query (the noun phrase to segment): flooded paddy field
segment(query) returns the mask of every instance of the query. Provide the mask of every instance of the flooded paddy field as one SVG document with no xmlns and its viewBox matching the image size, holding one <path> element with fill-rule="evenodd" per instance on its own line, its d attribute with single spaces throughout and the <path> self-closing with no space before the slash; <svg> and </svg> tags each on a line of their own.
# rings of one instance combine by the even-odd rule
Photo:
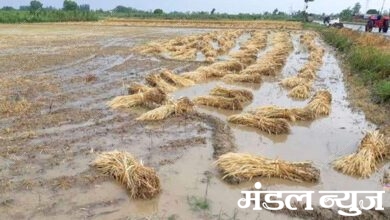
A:
<svg viewBox="0 0 390 220">
<path fill-rule="evenodd" d="M 332 168 L 332 162 L 339 157 L 355 152 L 366 131 L 376 130 L 376 126 L 366 120 L 362 112 L 352 108 L 348 99 L 341 64 L 332 48 L 326 45 L 316 34 L 298 30 L 221 30 L 215 29 L 78 25 L 23 24 L 19 25 L 0 25 L 0 150 L 0 219 L 270 219 L 290 219 L 275 212 L 244 210 L 238 208 L 237 202 L 242 196 L 241 191 L 251 188 L 256 181 L 260 181 L 268 190 L 359 190 L 383 190 L 382 177 L 387 166 L 383 164 L 368 178 L 361 179 L 345 175 Z M 128 94 L 128 84 L 145 82 L 146 75 L 168 69 L 195 81 L 194 85 L 167 92 L 172 99 L 187 97 L 191 100 L 207 95 L 217 86 L 233 89 L 244 89 L 253 93 L 253 101 L 244 103 L 242 110 L 223 110 L 196 104 L 194 113 L 175 115 L 164 120 L 151 122 L 135 120 L 149 109 L 143 107 L 112 109 L 107 103 L 116 97 Z M 314 183 L 299 183 L 277 178 L 258 178 L 238 184 L 230 184 L 223 179 L 215 164 L 217 157 L 228 152 L 248 153 L 273 159 L 291 161 L 311 161 L 320 172 L 319 181 Z M 100 152 L 119 150 L 129 152 L 148 166 L 155 168 L 160 178 L 162 191 L 157 197 L 149 200 L 135 200 L 130 198 L 126 188 L 109 177 L 101 174 L 89 165 Z M 274 135 L 260 130 L 228 122 L 228 117 L 258 108 L 271 105 L 286 108 L 304 108 L 319 90 L 328 90 L 332 96 L 330 115 L 318 117 L 312 120 L 289 122 L 290 131 L 285 134 Z M 301 40 L 304 35 L 312 36 L 311 43 L 323 49 L 315 73 L 315 77 L 308 82 L 308 98 L 298 99 L 290 97 L 288 89 L 281 85 L 282 80 L 294 76 L 310 61 L 312 50 Z M 253 72 L 266 65 L 274 74 L 262 74 L 260 83 L 234 82 L 224 79 L 228 73 L 218 72 L 218 76 L 198 78 L 207 67 L 232 60 L 242 64 L 238 72 Z M 383 199 L 384 206 L 390 206 L 390 196 L 386 193 Z M 246 47 L 245 53 L 252 53 L 249 60 L 238 52 Z M 208 201 L 205 209 L 199 208 L 199 199 Z M 272 62 L 275 55 L 279 56 L 283 65 Z M 276 49 L 283 42 L 282 53 Z M 263 62 L 268 57 L 269 65 Z"/>
</svg>

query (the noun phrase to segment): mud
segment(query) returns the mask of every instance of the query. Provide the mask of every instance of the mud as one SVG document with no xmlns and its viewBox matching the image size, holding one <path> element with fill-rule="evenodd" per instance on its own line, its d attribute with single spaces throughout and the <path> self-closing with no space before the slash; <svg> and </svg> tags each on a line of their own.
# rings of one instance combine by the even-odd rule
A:
<svg viewBox="0 0 390 220">
<path fill-rule="evenodd" d="M 226 117 L 237 112 L 216 110 L 211 108 L 198 108 L 197 114 L 172 118 L 162 122 L 146 123 L 133 120 L 147 110 L 142 108 L 120 111 L 108 109 L 106 103 L 115 96 L 127 94 L 127 84 L 143 81 L 145 75 L 160 68 L 167 68 L 179 72 L 191 71 L 204 64 L 197 62 L 182 62 L 140 55 L 132 51 L 133 47 L 153 40 L 206 32 L 212 30 L 90 25 L 64 25 L 37 24 L 33 25 L 1 25 L 0 36 L 4 42 L 0 58 L 0 98 L 11 98 L 18 94 L 33 105 L 29 110 L 13 114 L 0 114 L 0 219 L 165 219 L 169 218 L 184 219 L 286 219 L 286 216 L 248 210 L 239 210 L 236 204 L 241 195 L 240 191 L 252 186 L 253 181 L 233 186 L 221 181 L 213 163 L 216 157 L 227 152 L 248 152 L 273 158 L 278 157 L 287 160 L 312 160 L 321 170 L 321 183 L 316 185 L 308 184 L 297 184 L 277 179 L 259 179 L 264 185 L 276 190 L 302 189 L 321 190 L 381 190 L 384 167 L 369 179 L 360 180 L 337 173 L 328 164 L 337 157 L 353 152 L 366 129 L 375 129 L 376 126 L 366 121 L 362 112 L 352 110 L 347 97 L 341 70 L 332 50 L 327 47 L 323 65 L 315 85 L 316 89 L 329 88 L 333 94 L 332 112 L 330 116 L 311 122 L 293 124 L 291 135 L 275 136 L 227 124 Z M 156 168 L 161 178 L 163 192 L 158 198 L 147 201 L 135 201 L 129 199 L 125 189 L 111 179 L 98 174 L 88 166 L 98 153 L 116 149 L 131 152 L 145 164 Z M 294 75 L 307 58 L 307 53 L 298 42 L 299 32 L 292 32 L 294 50 L 281 74 L 274 78 L 265 78 L 261 85 L 234 85 L 213 81 L 177 91 L 172 97 L 187 96 L 191 98 L 206 94 L 217 85 L 251 89 L 256 100 L 244 109 L 273 104 L 288 107 L 304 106 L 307 102 L 288 99 L 287 92 L 277 83 L 284 77 Z M 210 210 L 194 211 L 188 201 L 190 197 L 204 198 L 206 189 Z M 390 204 L 390 199 L 386 193 L 383 205 Z"/>
</svg>

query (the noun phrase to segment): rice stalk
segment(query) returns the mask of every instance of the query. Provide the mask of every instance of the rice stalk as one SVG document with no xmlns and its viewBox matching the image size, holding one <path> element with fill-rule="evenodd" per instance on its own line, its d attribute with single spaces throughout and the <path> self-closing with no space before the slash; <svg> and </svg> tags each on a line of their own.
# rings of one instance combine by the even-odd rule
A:
<svg viewBox="0 0 390 220">
<path fill-rule="evenodd" d="M 156 74 L 149 74 L 149 75 L 145 77 L 146 82 L 150 85 L 150 86 L 159 88 L 166 92 L 172 92 L 177 90 L 177 88 L 176 87 L 172 85 L 167 82 L 160 76 Z"/>
<path fill-rule="evenodd" d="M 156 196 L 160 193 L 161 189 L 160 181 L 156 171 L 152 168 L 144 166 L 144 165 L 136 160 L 130 153 L 117 151 L 113 151 L 111 152 L 106 152 L 99 154 L 95 160 L 92 164 L 98 171 L 105 175 L 113 176 L 112 177 L 127 188 L 132 199 L 150 199 Z"/>
<path fill-rule="evenodd" d="M 137 106 L 145 105 L 149 105 L 151 103 L 159 104 L 163 103 L 166 99 L 167 97 L 166 93 L 161 90 L 161 89 L 160 89 L 155 88 L 142 92 L 130 95 L 122 96 L 115 97 L 114 99 L 107 103 L 110 107 L 115 109 L 120 108 L 129 108 Z"/>
<path fill-rule="evenodd" d="M 282 160 L 274 160 L 259 156 L 249 154 L 237 153 L 226 153 L 228 154 L 221 155 L 215 163 L 222 175 L 222 179 L 226 180 L 231 183 L 233 182 L 238 183 L 251 180 L 258 177 L 275 178 L 279 178 L 301 183 L 304 182 L 317 183 L 320 178 L 320 170 L 314 167 L 311 162 L 290 162 Z"/>
<path fill-rule="evenodd" d="M 368 132 L 362 140 L 358 148 L 357 152 L 337 159 L 333 163 L 333 167 L 337 170 L 345 174 L 362 178 L 367 178 L 376 171 L 384 159 L 389 149 L 386 148 L 386 143 L 384 136 L 377 131 Z"/>
<path fill-rule="evenodd" d="M 235 83 L 260 83 L 262 82 L 261 77 L 260 75 L 242 74 L 228 74 L 223 77 L 222 78 L 223 81 L 231 83 L 237 82 Z"/>
<path fill-rule="evenodd" d="M 179 76 L 167 70 L 162 72 L 161 71 L 160 75 L 164 80 L 178 87 L 189 87 L 195 85 L 194 81 L 187 79 L 181 76 Z"/>
<path fill-rule="evenodd" d="M 262 116 L 252 114 L 248 113 L 243 113 L 241 114 L 233 115 L 229 117 L 228 116 L 228 121 L 231 123 L 243 125 L 249 127 L 257 128 L 258 129 L 264 132 L 271 134 L 286 134 L 290 132 L 290 127 L 286 119 L 280 118 L 270 118 Z"/>
<path fill-rule="evenodd" d="M 135 120 L 144 121 L 153 121 L 162 120 L 167 118 L 173 115 L 178 115 L 193 112 L 194 110 L 194 103 L 192 102 L 187 98 L 182 98 L 176 101 L 171 101 L 166 104 L 159 107 L 143 114 Z"/>
<path fill-rule="evenodd" d="M 244 89 L 229 89 L 222 87 L 219 86 L 210 91 L 210 95 L 215 96 L 219 96 L 227 98 L 233 98 L 237 99 L 241 102 L 248 102 L 253 100 L 253 96 L 252 92 L 249 91 Z"/>
<path fill-rule="evenodd" d="M 305 108 L 306 108 L 310 111 L 314 113 L 313 114 L 317 116 L 324 115 L 329 115 L 330 113 L 332 97 L 330 93 L 327 91 L 318 91 L 313 97 L 309 103 Z"/>
<path fill-rule="evenodd" d="M 311 83 L 309 82 L 311 81 L 305 78 L 302 78 L 295 76 L 287 78 L 286 78 L 281 81 L 281 85 L 287 88 L 293 88 L 299 85 Z"/>
<path fill-rule="evenodd" d="M 228 98 L 217 96 L 201 96 L 194 99 L 194 103 L 197 105 L 202 105 L 216 108 L 220 109 L 231 110 L 241 110 L 244 108 L 243 107 L 240 101 L 236 98 Z"/>
<path fill-rule="evenodd" d="M 305 99 L 309 98 L 310 94 L 310 89 L 311 89 L 309 85 L 307 84 L 302 84 L 295 86 L 288 94 L 288 96 L 293 98 L 300 99 Z"/>
<path fill-rule="evenodd" d="M 130 95 L 142 92 L 145 92 L 151 89 L 152 89 L 152 88 L 142 84 L 136 83 L 132 83 L 128 88 L 128 94 Z"/>
</svg>

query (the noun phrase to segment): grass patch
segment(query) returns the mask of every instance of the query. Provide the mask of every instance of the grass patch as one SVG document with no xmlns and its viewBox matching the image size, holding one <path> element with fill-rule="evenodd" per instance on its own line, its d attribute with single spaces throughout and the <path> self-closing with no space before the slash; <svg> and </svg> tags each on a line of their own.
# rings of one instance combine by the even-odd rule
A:
<svg viewBox="0 0 390 220">
<path fill-rule="evenodd" d="M 187 201 L 193 211 L 200 211 L 209 210 L 210 208 L 210 203 L 208 199 L 206 198 L 201 198 L 194 196 L 190 196 L 192 197 L 187 197 Z"/>
<path fill-rule="evenodd" d="M 381 81 L 375 85 L 375 91 L 376 95 L 377 95 L 384 101 L 389 101 L 390 99 L 390 80 L 385 80 Z"/>
</svg>

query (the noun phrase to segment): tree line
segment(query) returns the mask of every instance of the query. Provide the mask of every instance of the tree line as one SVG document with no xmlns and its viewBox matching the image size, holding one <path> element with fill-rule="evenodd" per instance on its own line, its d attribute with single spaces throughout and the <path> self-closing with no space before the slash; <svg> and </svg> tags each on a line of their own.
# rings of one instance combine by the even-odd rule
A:
<svg viewBox="0 0 390 220">
<path fill-rule="evenodd" d="M 59 9 L 49 6 L 45 7 L 39 0 L 32 0 L 29 5 L 19 7 L 18 9 L 8 6 L 3 7 L 0 11 L 0 23 L 18 23 L 41 22 L 81 21 L 95 21 L 100 19 L 109 17 L 128 18 L 140 18 L 145 19 L 149 18 L 172 19 L 194 19 L 198 20 L 202 19 L 213 20 L 225 19 L 240 20 L 262 20 L 266 19 L 279 20 L 297 20 L 301 21 L 304 17 L 305 13 L 304 11 L 299 11 L 289 14 L 276 9 L 272 12 L 256 13 L 242 13 L 238 14 L 218 13 L 215 8 L 208 12 L 203 11 L 199 12 L 180 12 L 176 11 L 167 13 L 161 9 L 157 9 L 149 11 L 139 10 L 131 7 L 119 6 L 111 10 L 91 10 L 90 5 L 86 4 L 78 5 L 75 1 L 69 0 L 65 0 L 63 3 L 63 7 Z"/>
</svg>

